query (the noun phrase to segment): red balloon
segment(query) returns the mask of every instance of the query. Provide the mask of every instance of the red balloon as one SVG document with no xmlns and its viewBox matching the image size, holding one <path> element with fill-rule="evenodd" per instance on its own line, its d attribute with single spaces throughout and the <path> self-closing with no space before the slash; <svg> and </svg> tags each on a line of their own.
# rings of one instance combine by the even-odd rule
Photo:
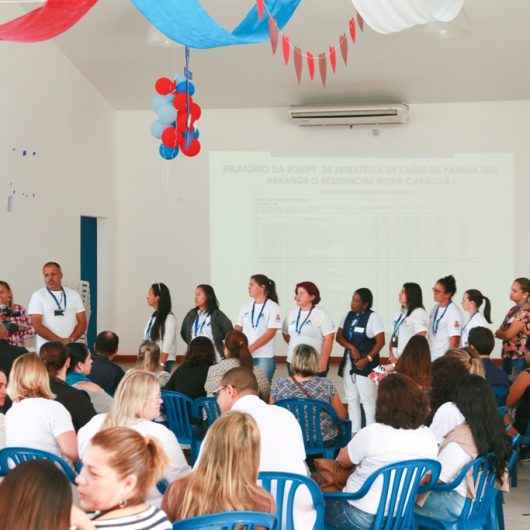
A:
<svg viewBox="0 0 530 530">
<path fill-rule="evenodd" d="M 186 94 L 184 93 L 177 93 L 174 98 L 173 101 L 173 105 L 175 109 L 180 110 L 185 110 L 186 104 Z M 190 103 L 193 101 L 191 97 L 190 98 Z"/>
<path fill-rule="evenodd" d="M 180 142 L 182 135 L 173 127 L 168 127 L 162 132 L 161 139 L 162 143 L 169 148 L 175 148 Z"/>
<path fill-rule="evenodd" d="M 200 118 L 202 114 L 202 110 L 200 106 L 194 102 L 193 102 L 190 107 L 190 112 L 192 117 L 192 121 L 197 121 L 195 120 L 201 119 Z"/>
<path fill-rule="evenodd" d="M 185 141 L 183 139 L 181 146 L 181 152 L 185 155 L 189 157 L 193 157 L 198 155 L 200 153 L 201 149 L 201 145 L 199 140 L 195 139 L 193 140 L 192 140 L 188 146 L 185 145 Z"/>
<path fill-rule="evenodd" d="M 179 109 L 176 124 L 178 130 L 182 132 L 193 129 L 197 120 L 200 119 L 202 112 L 201 107 L 197 104 L 193 102 L 190 107 L 190 115 L 192 119 L 188 120 L 188 115 L 184 108 Z"/>
<path fill-rule="evenodd" d="M 174 91 L 176 86 L 175 82 L 170 79 L 166 77 L 162 77 L 157 80 L 155 84 L 155 91 L 161 95 L 167 95 Z"/>
</svg>

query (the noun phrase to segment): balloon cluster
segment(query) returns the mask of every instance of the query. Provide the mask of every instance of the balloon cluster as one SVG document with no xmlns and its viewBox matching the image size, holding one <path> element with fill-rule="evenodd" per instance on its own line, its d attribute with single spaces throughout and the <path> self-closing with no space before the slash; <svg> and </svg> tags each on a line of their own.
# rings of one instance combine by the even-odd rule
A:
<svg viewBox="0 0 530 530">
<path fill-rule="evenodd" d="M 151 127 L 151 132 L 154 137 L 161 140 L 159 151 L 161 158 L 168 160 L 174 159 L 180 150 L 184 156 L 192 157 L 198 155 L 201 149 L 199 138 L 199 130 L 195 127 L 195 123 L 201 116 L 201 108 L 192 98 L 195 92 L 195 87 L 191 81 L 174 81 L 166 77 L 162 77 L 155 82 L 155 89 L 157 93 L 153 96 L 152 107 L 159 117 Z"/>
</svg>

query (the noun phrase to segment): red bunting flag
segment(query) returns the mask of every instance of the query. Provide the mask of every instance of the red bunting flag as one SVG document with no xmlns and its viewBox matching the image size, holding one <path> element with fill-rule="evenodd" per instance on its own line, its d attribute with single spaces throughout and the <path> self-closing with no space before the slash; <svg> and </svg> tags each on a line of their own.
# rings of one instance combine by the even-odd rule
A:
<svg viewBox="0 0 530 530">
<path fill-rule="evenodd" d="M 294 52 L 294 62 L 296 75 L 298 83 L 299 84 L 301 83 L 303 64 L 302 52 L 300 48 L 299 47 L 295 47 Z"/>
<path fill-rule="evenodd" d="M 364 21 L 360 14 L 358 12 L 356 15 L 357 23 L 362 32 L 363 30 L 364 32 Z"/>
<path fill-rule="evenodd" d="M 258 16 L 260 20 L 263 18 L 264 14 L 264 0 L 256 0 L 257 10 Z"/>
<path fill-rule="evenodd" d="M 336 54 L 336 50 L 335 46 L 331 46 L 329 50 L 329 57 L 330 63 L 333 73 L 337 72 L 336 71 L 337 59 Z"/>
<path fill-rule="evenodd" d="M 327 85 L 326 84 L 327 72 L 327 61 L 326 54 L 322 52 L 319 56 L 319 71 L 323 86 Z"/>
<path fill-rule="evenodd" d="M 356 42 L 357 32 L 356 27 L 355 20 L 353 17 L 349 22 L 349 29 L 351 38 L 354 44 Z"/>
<path fill-rule="evenodd" d="M 345 33 L 339 38 L 340 51 L 341 49 L 341 55 L 345 65 L 347 65 L 348 53 L 348 41 Z"/>
<path fill-rule="evenodd" d="M 279 31 L 277 26 L 276 23 L 273 18 L 269 16 L 269 25 L 268 23 L 269 35 L 273 54 L 275 54 L 277 49 L 278 42 L 279 36 Z"/>
<path fill-rule="evenodd" d="M 289 37 L 286 35 L 282 35 L 282 44 L 283 60 L 285 65 L 289 64 L 290 52 L 290 46 Z"/>
<path fill-rule="evenodd" d="M 311 52 L 307 52 L 307 63 L 309 76 L 310 80 L 314 80 L 315 68 L 315 60 L 313 55 Z"/>
</svg>

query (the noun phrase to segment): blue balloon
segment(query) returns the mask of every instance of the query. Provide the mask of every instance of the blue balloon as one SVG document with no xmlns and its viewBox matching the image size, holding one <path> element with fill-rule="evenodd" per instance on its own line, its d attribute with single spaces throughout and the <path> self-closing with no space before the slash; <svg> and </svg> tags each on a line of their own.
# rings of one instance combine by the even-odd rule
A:
<svg viewBox="0 0 530 530">
<path fill-rule="evenodd" d="M 165 105 L 170 101 L 173 99 L 174 95 L 169 94 L 171 95 L 163 96 L 158 94 L 154 94 L 152 98 L 152 111 L 157 112 L 159 108 L 163 105 Z"/>
<path fill-rule="evenodd" d="M 157 111 L 159 117 L 159 121 L 165 125 L 169 125 L 176 120 L 177 116 L 177 112 L 175 108 L 171 105 L 166 103 L 165 105 L 159 107 Z"/>
<path fill-rule="evenodd" d="M 199 130 L 197 129 L 195 129 L 193 133 L 193 138 L 195 139 L 199 139 L 200 135 Z"/>
<path fill-rule="evenodd" d="M 166 160 L 170 160 L 174 159 L 178 155 L 179 151 L 178 147 L 172 148 L 168 147 L 163 144 L 161 144 L 159 148 L 159 152 L 161 157 Z"/>
<path fill-rule="evenodd" d="M 176 91 L 182 93 L 186 92 L 186 81 L 183 81 L 178 83 L 176 87 Z M 189 93 L 192 97 L 193 96 L 195 92 L 195 88 L 193 83 L 189 81 Z"/>
<path fill-rule="evenodd" d="M 161 135 L 163 131 L 166 127 L 166 125 L 161 123 L 160 121 L 156 120 L 151 126 L 151 133 L 155 138 L 160 139 Z"/>
</svg>

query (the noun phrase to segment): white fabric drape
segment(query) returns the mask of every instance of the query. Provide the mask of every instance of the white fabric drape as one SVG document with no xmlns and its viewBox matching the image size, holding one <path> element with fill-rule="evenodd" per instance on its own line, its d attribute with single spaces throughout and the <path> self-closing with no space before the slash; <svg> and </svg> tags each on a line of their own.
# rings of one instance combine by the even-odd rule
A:
<svg viewBox="0 0 530 530">
<path fill-rule="evenodd" d="M 434 22 L 449 22 L 455 19 L 463 7 L 464 0 L 352 0 L 354 6 L 369 27 L 378 33 L 394 33 L 418 25 Z"/>
</svg>

